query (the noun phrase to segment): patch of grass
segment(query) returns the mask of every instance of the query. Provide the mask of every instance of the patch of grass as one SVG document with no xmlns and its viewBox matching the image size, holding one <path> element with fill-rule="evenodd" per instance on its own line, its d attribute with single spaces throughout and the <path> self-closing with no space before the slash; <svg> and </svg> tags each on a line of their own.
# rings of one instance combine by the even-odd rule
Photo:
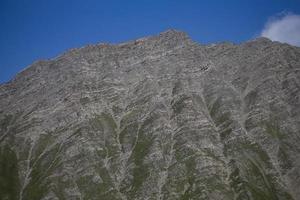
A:
<svg viewBox="0 0 300 200">
<path fill-rule="evenodd" d="M 286 150 L 282 147 L 284 146 L 280 146 L 278 151 L 277 156 L 281 169 L 285 172 L 293 167 L 293 163 L 290 157 L 286 152 Z"/>
<path fill-rule="evenodd" d="M 114 119 L 111 115 L 106 113 L 102 113 L 99 117 L 98 119 L 101 121 L 103 127 L 106 129 L 115 133 L 118 126 L 117 125 L 117 124 Z"/>
<path fill-rule="evenodd" d="M 188 184 L 188 188 L 185 190 L 183 194 L 180 198 L 182 200 L 186 200 L 193 199 L 194 196 L 199 194 L 198 192 L 194 190 L 194 186 L 196 183 L 196 178 L 195 174 L 196 166 L 196 162 L 194 157 L 190 157 L 185 163 L 186 168 L 187 172 L 186 176 L 186 180 Z"/>
<path fill-rule="evenodd" d="M 4 115 L 4 117 L 2 118 L 0 122 L 0 126 L 1 130 L 6 131 L 6 130 L 8 126 L 13 120 L 14 119 L 13 115 L 9 114 L 8 115 Z"/>
<path fill-rule="evenodd" d="M 54 142 L 54 138 L 49 134 L 42 134 L 44 135 L 40 135 L 40 137 L 36 143 L 34 145 L 33 149 L 33 153 L 34 155 L 30 161 L 30 166 L 32 167 L 34 162 L 42 155 L 46 148 Z"/>
<path fill-rule="evenodd" d="M 250 199 L 249 195 L 247 192 L 245 184 L 247 184 L 246 183 L 242 177 L 240 170 L 237 166 L 235 160 L 231 160 L 230 162 L 231 168 L 232 166 L 232 171 L 229 177 L 230 183 L 231 188 L 233 189 L 236 195 L 236 197 L 235 199 L 239 200 L 246 199 L 244 200 Z"/>
<path fill-rule="evenodd" d="M 10 134 L 6 131 L 12 132 L 15 128 L 14 124 L 17 119 L 18 118 L 14 115 L 8 114 L 4 114 L 6 115 L 1 116 L 0 121 L 0 144 L 8 138 L 6 137 L 12 138 L 14 137 L 13 134 Z M 7 135 L 4 135 L 5 134 Z"/>
<path fill-rule="evenodd" d="M 149 116 L 140 126 L 138 130 L 135 145 L 130 158 L 129 157 L 129 161 L 134 163 L 134 166 L 132 170 L 132 179 L 129 184 L 125 184 L 123 188 L 121 190 L 125 193 L 127 193 L 130 198 L 130 199 L 134 199 L 136 197 L 137 193 L 142 186 L 146 179 L 149 177 L 150 173 L 150 166 L 144 162 L 145 158 L 148 154 L 152 145 L 153 145 L 155 138 L 156 138 L 152 133 L 148 132 L 148 129 L 155 119 L 155 117 L 151 116 Z"/>
<path fill-rule="evenodd" d="M 172 108 L 175 114 L 177 114 L 181 113 L 183 109 L 185 106 L 185 101 L 191 98 L 185 95 L 184 95 L 182 96 L 176 101 L 171 103 Z"/>
<path fill-rule="evenodd" d="M 230 117 L 230 113 L 228 112 L 224 113 L 223 113 L 219 115 L 214 118 L 215 120 L 215 124 L 218 126 L 222 125 L 223 128 L 225 128 L 229 126 L 230 126 L 231 122 L 232 124 Z"/>
<path fill-rule="evenodd" d="M 3 200 L 15 200 L 19 199 L 19 196 L 18 196 L 20 188 L 20 183 L 18 171 L 18 160 L 16 154 L 13 149 L 12 149 L 7 145 L 0 147 L 0 199 Z"/>
<path fill-rule="evenodd" d="M 44 171 L 45 169 L 41 163 L 37 163 L 35 167 L 33 169 L 30 174 L 30 181 L 28 185 L 26 187 L 23 194 L 23 199 L 26 200 L 39 200 L 46 196 L 46 195 L 50 189 L 49 185 L 51 184 L 50 180 L 45 177 Z"/>
<path fill-rule="evenodd" d="M 223 112 L 221 109 L 222 102 L 220 97 L 216 99 L 210 107 L 209 109 L 209 113 L 214 122 L 216 126 L 220 128 L 219 134 L 221 139 L 221 140 L 225 140 L 231 133 L 232 131 L 231 127 L 232 121 L 230 112 Z"/>
<path fill-rule="evenodd" d="M 214 151 L 212 150 L 214 149 L 206 148 L 201 150 L 203 151 L 203 152 L 205 156 L 209 157 L 217 161 L 221 161 L 220 158 L 221 157 L 218 157 Z"/>
<path fill-rule="evenodd" d="M 111 200 L 120 199 L 119 194 L 115 187 L 114 182 L 114 173 L 117 173 L 120 165 L 119 160 L 119 156 L 121 155 L 119 143 L 120 141 L 120 145 L 126 135 L 121 135 L 126 133 L 126 131 L 120 132 L 118 124 L 112 115 L 108 113 L 101 113 L 100 115 L 96 115 L 90 122 L 95 131 L 100 131 L 103 137 L 104 146 L 101 146 L 102 148 L 95 151 L 97 163 L 92 166 L 94 170 L 101 180 L 98 182 L 93 181 L 94 175 L 89 175 L 80 177 L 76 182 L 80 190 L 84 197 L 82 198 L 87 200 L 98 199 L 106 199 Z M 107 163 L 103 163 L 105 159 L 109 159 Z"/>
<path fill-rule="evenodd" d="M 117 196 L 117 192 L 114 188 L 109 175 L 108 172 L 105 167 L 97 167 L 97 171 L 101 176 L 102 182 L 98 183 L 93 182 L 94 175 L 83 176 L 79 177 L 79 178 L 76 182 L 79 188 L 84 200 L 96 200 L 100 199 L 115 200 L 119 199 Z"/>
<path fill-rule="evenodd" d="M 105 134 L 104 143 L 105 143 L 105 147 L 107 151 L 108 155 L 108 157 L 112 157 L 115 158 L 119 155 L 120 151 L 118 144 L 118 136 L 119 132 L 118 131 L 118 127 L 117 123 L 111 115 L 106 113 L 102 113 L 101 115 L 98 115 L 90 121 L 91 125 L 95 128 L 93 129 L 99 130 Z"/>
<path fill-rule="evenodd" d="M 127 147 L 127 150 L 131 149 L 133 146 L 135 142 L 137 136 L 138 128 L 138 122 L 135 122 L 127 126 L 120 132 L 119 137 L 120 144 L 122 145 L 122 151 L 125 152 L 125 148 Z"/>
<path fill-rule="evenodd" d="M 231 186 L 234 190 L 238 197 L 237 199 L 245 199 L 265 200 L 265 199 L 272 200 L 277 200 L 284 196 L 286 197 L 290 196 L 285 190 L 280 187 L 277 182 L 276 175 L 271 173 L 271 169 L 273 169 L 272 164 L 268 155 L 258 144 L 250 142 L 246 140 L 239 143 L 239 146 L 235 150 L 235 156 L 236 158 L 233 162 L 232 173 L 230 174 Z"/>
<path fill-rule="evenodd" d="M 141 131 L 138 134 L 138 140 L 133 151 L 133 157 L 135 165 L 133 172 L 133 180 L 132 184 L 133 190 L 134 192 L 138 190 L 149 175 L 149 166 L 147 166 L 144 162 L 144 158 L 147 156 L 155 138 L 155 137 L 151 135 L 147 135 Z"/>
<path fill-rule="evenodd" d="M 219 111 L 220 113 L 221 103 L 221 99 L 220 97 L 216 99 L 210 107 L 209 105 L 209 112 L 210 116 L 214 119 L 216 116 Z"/>
<path fill-rule="evenodd" d="M 104 162 L 104 158 L 105 159 L 107 155 L 107 151 L 105 149 L 101 149 L 96 151 L 96 158 L 94 158 L 98 161 L 92 165 L 94 172 L 93 174 L 85 175 L 80 176 L 76 181 L 76 183 L 84 200 L 95 200 L 102 199 L 115 200 L 120 199 L 118 195 L 120 195 L 119 194 L 115 187 L 113 177 L 110 175 L 112 174 L 114 170 L 110 166 L 106 166 Z"/>
<path fill-rule="evenodd" d="M 220 136 L 221 140 L 227 139 L 226 138 L 232 133 L 232 129 L 230 128 L 226 128 L 228 129 L 224 129 L 220 132 Z"/>
<path fill-rule="evenodd" d="M 53 146 L 54 140 L 50 134 L 46 135 L 41 135 L 35 146 L 34 151 L 34 155 L 30 161 L 30 166 L 32 169 L 30 172 L 30 177 L 29 182 L 26 186 L 23 192 L 23 200 L 39 200 L 46 196 L 50 190 L 51 182 L 51 176 L 58 167 L 60 167 L 61 163 L 60 155 L 61 151 L 59 143 L 54 145 Z M 50 145 L 53 145 L 49 150 L 45 151 Z"/>
<path fill-rule="evenodd" d="M 276 139 L 280 139 L 279 140 L 283 139 L 285 135 L 281 132 L 280 128 L 279 123 L 274 120 L 269 120 L 271 121 L 268 121 L 263 124 L 264 126 L 265 132 L 271 136 L 272 137 Z"/>
<path fill-rule="evenodd" d="M 65 196 L 66 194 L 65 189 L 70 185 L 69 181 L 64 181 L 62 176 L 58 176 L 58 177 L 53 178 L 52 182 L 53 184 L 51 190 L 56 196 L 59 200 L 67 200 L 66 196 Z"/>
</svg>

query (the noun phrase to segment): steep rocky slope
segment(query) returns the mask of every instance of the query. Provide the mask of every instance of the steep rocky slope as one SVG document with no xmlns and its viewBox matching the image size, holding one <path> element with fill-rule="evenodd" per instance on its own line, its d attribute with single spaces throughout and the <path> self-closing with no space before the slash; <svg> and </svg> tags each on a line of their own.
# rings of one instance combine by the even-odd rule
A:
<svg viewBox="0 0 300 200">
<path fill-rule="evenodd" d="M 261 38 L 238 45 L 227 43 L 204 45 L 195 43 L 183 32 L 169 30 L 158 35 L 117 45 L 99 44 L 71 50 L 52 60 L 38 61 L 17 75 L 13 80 L 0 86 L 0 200 L 76 199 L 89 200 L 131 200 L 135 199 L 148 200 L 204 199 L 219 200 L 273 200 L 300 199 L 300 62 L 300 49 L 295 47 Z"/>
</svg>

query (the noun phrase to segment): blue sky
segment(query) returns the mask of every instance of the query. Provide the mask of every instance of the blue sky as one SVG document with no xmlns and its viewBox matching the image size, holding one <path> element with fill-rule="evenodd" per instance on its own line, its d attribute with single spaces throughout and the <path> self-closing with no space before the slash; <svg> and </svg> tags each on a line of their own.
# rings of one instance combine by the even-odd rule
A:
<svg viewBox="0 0 300 200">
<path fill-rule="evenodd" d="M 298 21 L 297 17 L 300 13 L 300 0 L 211 0 L 207 1 L 203 0 L 110 0 L 36 0 L 0 0 L 0 83 L 6 82 L 18 72 L 36 60 L 52 58 L 71 48 L 79 47 L 89 44 L 101 42 L 117 43 L 159 33 L 167 29 L 173 28 L 185 31 L 196 41 L 203 44 L 225 41 L 231 41 L 237 43 L 255 38 L 263 33 L 267 36 L 280 38 L 277 33 L 278 27 L 272 25 L 281 15 L 294 15 Z M 289 35 L 298 37 L 295 31 Z M 271 26 L 270 30 L 263 29 Z"/>
</svg>

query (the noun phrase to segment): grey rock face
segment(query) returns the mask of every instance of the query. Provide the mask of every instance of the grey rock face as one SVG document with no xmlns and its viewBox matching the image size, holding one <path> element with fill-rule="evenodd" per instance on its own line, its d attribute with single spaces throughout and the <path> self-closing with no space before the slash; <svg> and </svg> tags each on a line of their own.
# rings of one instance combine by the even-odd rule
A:
<svg viewBox="0 0 300 200">
<path fill-rule="evenodd" d="M 143 200 L 207 199 L 216 200 L 273 200 L 300 199 L 300 62 L 300 49 L 295 47 L 261 38 L 238 45 L 227 43 L 203 45 L 194 42 L 184 33 L 172 30 L 157 35 L 117 45 L 99 44 L 71 50 L 52 60 L 36 62 L 16 76 L 13 80 L 0 86 L 0 199 L 37 200 L 41 199 L 126 200 L 138 199 Z"/>
</svg>

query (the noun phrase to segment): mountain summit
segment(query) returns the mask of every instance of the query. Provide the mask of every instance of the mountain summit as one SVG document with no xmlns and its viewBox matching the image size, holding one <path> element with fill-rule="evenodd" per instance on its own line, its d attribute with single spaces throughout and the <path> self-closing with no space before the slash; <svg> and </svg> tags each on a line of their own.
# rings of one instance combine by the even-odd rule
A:
<svg viewBox="0 0 300 200">
<path fill-rule="evenodd" d="M 71 50 L 51 60 L 39 61 L 22 71 L 10 82 L 0 85 L 0 199 L 7 200 L 63 200 L 67 199 L 76 200 L 202 200 L 300 200 L 300 99 L 300 48 L 262 38 L 240 44 L 223 43 L 208 45 L 201 45 L 191 40 L 185 33 L 173 29 L 157 35 L 114 45 L 108 44 L 97 44 Z"/>
</svg>

